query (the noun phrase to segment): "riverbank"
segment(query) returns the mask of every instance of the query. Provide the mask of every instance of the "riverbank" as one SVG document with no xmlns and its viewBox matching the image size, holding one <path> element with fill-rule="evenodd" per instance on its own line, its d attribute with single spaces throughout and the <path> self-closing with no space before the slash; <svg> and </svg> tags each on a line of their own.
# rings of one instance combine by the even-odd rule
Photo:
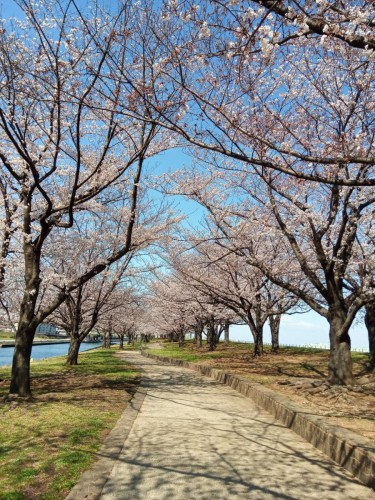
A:
<svg viewBox="0 0 375 500">
<path fill-rule="evenodd" d="M 43 359 L 47 359 L 59 356 L 63 356 L 67 355 L 69 348 L 70 342 L 56 343 L 52 343 L 48 343 L 37 344 L 33 344 L 32 353 L 32 362 Z M 0 367 L 11 366 L 14 350 L 13 346 L 8 348 L 0 349 Z M 80 352 L 82 352 L 101 347 L 101 344 L 95 343 L 90 343 L 86 342 L 81 344 L 80 348 Z"/>
<path fill-rule="evenodd" d="M 0 368 L 0 413 L 2 424 L 0 432 L 0 500 L 16 499 L 45 498 L 63 499 L 85 469 L 89 468 L 95 459 L 95 454 L 134 394 L 139 381 L 140 373 L 115 356 L 115 350 L 111 351 L 101 349 L 80 354 L 78 367 L 65 366 L 65 358 L 55 358 L 32 363 L 32 379 L 33 401 L 6 400 L 9 383 L 9 369 Z"/>
<path fill-rule="evenodd" d="M 65 344 L 69 344 L 71 340 L 51 340 L 48 339 L 44 340 L 37 340 L 33 342 L 33 346 L 38 345 L 46 345 Z M 2 340 L 0 344 L 0 348 L 5 348 L 14 347 L 15 345 L 15 341 L 13 340 Z"/>
</svg>

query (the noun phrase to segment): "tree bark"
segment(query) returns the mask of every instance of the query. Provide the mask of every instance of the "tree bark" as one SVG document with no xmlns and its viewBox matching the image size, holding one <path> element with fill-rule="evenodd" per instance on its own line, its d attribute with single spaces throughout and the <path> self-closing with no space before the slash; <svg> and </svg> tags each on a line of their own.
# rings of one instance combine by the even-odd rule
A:
<svg viewBox="0 0 375 500">
<path fill-rule="evenodd" d="M 135 332 L 128 332 L 128 345 L 134 345 L 136 340 L 136 336 Z"/>
<path fill-rule="evenodd" d="M 37 326 L 35 319 L 35 308 L 40 286 L 40 251 L 34 247 L 33 243 L 25 238 L 23 246 L 25 269 L 25 289 L 22 301 L 20 307 L 20 313 L 18 326 L 15 338 L 15 346 L 13 358 L 10 388 L 9 390 L 10 394 L 17 394 L 22 397 L 31 396 L 30 375 L 30 363 L 32 346 Z"/>
<path fill-rule="evenodd" d="M 36 326 L 32 328 L 29 323 L 20 317 L 20 320 L 15 339 L 15 345 L 13 358 L 11 380 L 9 394 L 16 394 L 22 397 L 26 397 L 31 396 L 30 375 L 30 363 L 32 347 L 35 334 Z"/>
<path fill-rule="evenodd" d="M 340 385 L 354 385 L 354 379 L 352 369 L 350 338 L 347 330 L 345 331 L 341 331 L 346 317 L 345 311 L 338 306 L 331 308 L 328 319 L 330 324 L 330 329 L 329 333 L 330 339 L 330 354 L 328 368 L 328 381 L 333 384 Z"/>
<path fill-rule="evenodd" d="M 247 323 L 249 327 L 253 337 L 254 348 L 253 355 L 255 357 L 259 357 L 263 355 L 263 331 L 264 323 L 260 321 L 256 321 L 252 319 L 249 313 Z"/>
<path fill-rule="evenodd" d="M 120 334 L 119 337 L 120 342 L 119 349 L 122 350 L 124 349 L 124 334 Z"/>
<path fill-rule="evenodd" d="M 195 335 L 195 339 L 197 346 L 198 349 L 202 348 L 202 331 L 203 329 L 201 325 L 197 325 L 194 330 Z"/>
<path fill-rule="evenodd" d="M 215 323 L 214 318 L 211 318 L 208 324 L 207 329 L 207 342 L 209 350 L 210 351 L 214 351 L 216 348 L 216 343 L 217 345 L 216 338 Z"/>
<path fill-rule="evenodd" d="M 368 332 L 369 346 L 369 359 L 370 367 L 374 369 L 375 367 L 375 302 L 371 302 L 365 306 L 365 324 Z"/>
<path fill-rule="evenodd" d="M 270 329 L 271 333 L 271 352 L 276 353 L 278 353 L 280 348 L 279 343 L 279 331 L 280 327 L 281 315 L 271 315 L 269 318 Z"/>
<path fill-rule="evenodd" d="M 230 325 L 229 321 L 225 321 L 224 330 L 224 343 L 225 345 L 229 345 L 229 331 Z"/>
<path fill-rule="evenodd" d="M 179 347 L 183 347 L 185 344 L 185 334 L 183 329 L 180 329 L 178 332 L 178 337 Z"/>
<path fill-rule="evenodd" d="M 72 366 L 77 365 L 78 361 L 79 349 L 82 341 L 79 338 L 72 336 L 67 356 L 67 359 L 66 364 Z"/>
<path fill-rule="evenodd" d="M 105 332 L 103 338 L 103 348 L 108 349 L 110 349 L 111 345 L 111 340 L 112 336 L 110 332 Z"/>
<path fill-rule="evenodd" d="M 224 330 L 225 326 L 219 323 L 220 324 L 215 325 L 215 331 L 216 341 L 216 345 L 219 344 L 220 340 L 220 338 Z"/>
<path fill-rule="evenodd" d="M 254 346 L 254 351 L 253 353 L 254 357 L 259 357 L 263 355 L 263 326 L 259 327 L 257 327 L 253 332 Z"/>
</svg>

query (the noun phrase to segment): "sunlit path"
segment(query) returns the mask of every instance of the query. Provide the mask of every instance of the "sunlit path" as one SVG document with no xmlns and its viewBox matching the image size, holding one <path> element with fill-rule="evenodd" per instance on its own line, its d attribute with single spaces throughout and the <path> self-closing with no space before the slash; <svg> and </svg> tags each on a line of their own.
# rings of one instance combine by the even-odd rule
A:
<svg viewBox="0 0 375 500">
<path fill-rule="evenodd" d="M 144 401 L 121 453 L 104 488 L 101 498 L 105 500 L 118 499 L 254 499 L 272 498 L 289 499 L 366 499 L 375 498 L 375 494 L 325 457 L 311 446 L 257 407 L 249 400 L 227 387 L 200 376 L 188 370 L 159 363 L 135 353 L 125 353 L 126 359 L 141 366 L 144 371 L 144 380 L 141 388 L 146 394 Z"/>
</svg>

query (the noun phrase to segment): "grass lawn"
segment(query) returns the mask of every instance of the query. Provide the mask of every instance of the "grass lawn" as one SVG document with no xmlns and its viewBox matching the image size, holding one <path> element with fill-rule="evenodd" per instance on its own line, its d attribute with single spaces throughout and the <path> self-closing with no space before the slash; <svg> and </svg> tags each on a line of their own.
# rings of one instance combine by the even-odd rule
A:
<svg viewBox="0 0 375 500">
<path fill-rule="evenodd" d="M 0 330 L 0 340 L 5 340 L 3 339 L 10 340 L 14 340 L 15 338 L 15 332 L 5 331 Z M 35 336 L 35 340 L 46 339 L 51 339 L 49 336 L 41 334 L 36 334 Z M 53 340 L 56 338 L 54 337 L 52 337 L 52 341 Z"/>
<path fill-rule="evenodd" d="M 113 356 L 114 351 L 100 350 L 79 354 L 79 366 L 69 367 L 65 365 L 65 356 L 32 363 L 32 379 L 33 401 L 6 401 L 5 397 L 9 387 L 9 368 L 0 368 L 0 416 L 2 424 L 0 430 L 0 500 L 42 499 L 47 500 L 63 499 L 85 470 L 95 461 L 95 454 L 106 436 L 114 426 L 135 391 L 139 381 L 140 373 L 118 358 Z"/>
<path fill-rule="evenodd" d="M 0 339 L 14 339 L 15 335 L 13 332 L 5 331 L 0 330 Z"/>
</svg>

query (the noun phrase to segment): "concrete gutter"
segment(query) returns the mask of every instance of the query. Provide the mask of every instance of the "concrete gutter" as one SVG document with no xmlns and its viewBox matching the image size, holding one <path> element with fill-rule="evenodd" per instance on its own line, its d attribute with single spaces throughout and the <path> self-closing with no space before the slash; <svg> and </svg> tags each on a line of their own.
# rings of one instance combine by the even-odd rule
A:
<svg viewBox="0 0 375 500">
<path fill-rule="evenodd" d="M 262 408 L 267 411 L 284 424 L 324 453 L 335 462 L 351 473 L 364 484 L 375 489 L 375 446 L 372 441 L 355 433 L 340 427 L 336 427 L 328 423 L 324 418 L 308 412 L 302 407 L 294 403 L 287 398 L 275 392 L 260 384 L 252 382 L 233 374 L 204 365 L 173 358 L 154 355 L 142 350 L 142 355 L 167 363 L 188 368 L 229 386 L 246 397 L 250 398 Z"/>
</svg>

